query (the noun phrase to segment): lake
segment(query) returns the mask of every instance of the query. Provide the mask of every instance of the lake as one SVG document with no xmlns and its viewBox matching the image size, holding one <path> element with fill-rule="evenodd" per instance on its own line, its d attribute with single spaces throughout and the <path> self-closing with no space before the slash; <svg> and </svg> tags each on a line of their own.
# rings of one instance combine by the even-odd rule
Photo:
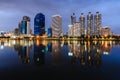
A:
<svg viewBox="0 0 120 80">
<path fill-rule="evenodd" d="M 38 40 L 34 41 L 26 40 L 15 40 L 3 39 L 5 40 L 0 40 L 0 79 L 3 80 L 21 80 L 28 79 L 26 80 L 32 79 L 34 80 L 39 79 L 37 80 L 44 79 L 53 79 L 58 80 L 58 79 L 62 80 L 64 79 L 69 80 L 67 79 L 78 80 L 87 80 L 85 79 L 92 80 L 120 80 L 120 42 L 118 41 L 70 41 L 42 41 Z"/>
</svg>

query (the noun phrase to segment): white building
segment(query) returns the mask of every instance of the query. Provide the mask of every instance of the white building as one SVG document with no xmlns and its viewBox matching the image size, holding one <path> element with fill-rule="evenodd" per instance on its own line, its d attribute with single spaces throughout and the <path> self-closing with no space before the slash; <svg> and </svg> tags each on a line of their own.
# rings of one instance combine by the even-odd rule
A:
<svg viewBox="0 0 120 80">
<path fill-rule="evenodd" d="M 68 36 L 71 37 L 73 36 L 73 25 L 68 25 Z"/>
<path fill-rule="evenodd" d="M 101 35 L 104 36 L 112 35 L 111 28 L 107 26 L 103 27 L 101 27 Z"/>
<path fill-rule="evenodd" d="M 73 25 L 73 36 L 77 36 L 75 37 L 81 36 L 81 33 L 80 22 L 75 22 Z"/>
<path fill-rule="evenodd" d="M 53 15 L 52 18 L 52 37 L 60 37 L 60 36 L 62 32 L 62 17 L 59 15 Z"/>
</svg>

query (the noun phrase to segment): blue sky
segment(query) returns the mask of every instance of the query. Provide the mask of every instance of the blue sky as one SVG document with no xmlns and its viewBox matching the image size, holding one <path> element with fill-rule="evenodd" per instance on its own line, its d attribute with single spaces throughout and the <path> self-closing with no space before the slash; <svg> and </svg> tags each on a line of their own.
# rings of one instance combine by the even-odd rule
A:
<svg viewBox="0 0 120 80">
<path fill-rule="evenodd" d="M 59 14 L 62 16 L 63 26 L 62 25 L 64 33 L 65 32 L 68 30 L 68 26 L 70 23 L 70 15 L 74 12 L 76 14 L 77 20 L 78 21 L 80 14 L 83 13 L 86 15 L 87 15 L 90 10 L 94 15 L 98 10 L 102 15 L 102 26 L 110 26 L 112 29 L 112 31 L 118 34 L 120 33 L 119 31 L 120 29 L 120 0 L 9 0 L 11 1 L 5 0 L 0 0 L 0 31 L 11 31 L 15 28 L 18 27 L 18 23 L 21 21 L 23 16 L 29 16 L 31 19 L 31 28 L 34 29 L 33 21 L 36 14 L 41 12 L 41 13 L 45 14 L 46 20 L 46 29 L 51 26 L 52 22 L 52 15 Z"/>
</svg>

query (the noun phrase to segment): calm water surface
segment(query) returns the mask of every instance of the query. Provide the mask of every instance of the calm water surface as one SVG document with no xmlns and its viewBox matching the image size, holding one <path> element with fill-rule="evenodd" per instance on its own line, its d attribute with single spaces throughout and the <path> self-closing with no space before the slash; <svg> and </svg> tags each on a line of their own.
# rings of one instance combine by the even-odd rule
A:
<svg viewBox="0 0 120 80">
<path fill-rule="evenodd" d="M 11 80 L 15 79 L 15 80 L 34 79 L 32 80 L 39 79 L 48 79 L 46 78 L 58 80 L 57 79 L 63 80 L 63 79 L 84 80 L 86 79 L 91 80 L 106 80 L 104 79 L 113 80 L 120 80 L 120 42 L 110 41 L 95 41 L 91 42 L 75 41 L 43 41 L 35 40 L 37 41 L 19 40 L 0 40 L 0 79 L 3 80 Z"/>
</svg>

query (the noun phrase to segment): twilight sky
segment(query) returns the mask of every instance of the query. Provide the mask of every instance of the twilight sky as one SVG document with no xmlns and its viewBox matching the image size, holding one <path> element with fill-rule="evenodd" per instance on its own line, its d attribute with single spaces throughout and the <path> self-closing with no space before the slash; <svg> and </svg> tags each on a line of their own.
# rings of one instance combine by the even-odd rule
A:
<svg viewBox="0 0 120 80">
<path fill-rule="evenodd" d="M 106 26 L 106 25 L 111 27 L 113 32 L 117 33 L 118 35 L 120 28 L 120 0 L 0 0 L 0 31 L 12 31 L 14 28 L 18 27 L 18 23 L 21 21 L 23 16 L 29 16 L 31 19 L 31 25 L 32 31 L 34 28 L 34 24 L 33 26 L 34 18 L 36 14 L 41 12 L 41 13 L 45 14 L 46 20 L 46 30 L 52 23 L 52 15 L 59 14 L 62 16 L 63 26 L 63 30 L 65 33 L 68 29 L 68 25 L 70 24 L 70 15 L 74 12 L 76 14 L 77 20 L 78 21 L 80 14 L 83 13 L 86 15 L 90 10 L 94 15 L 96 11 L 99 11 L 102 15 L 102 26 Z"/>
</svg>

